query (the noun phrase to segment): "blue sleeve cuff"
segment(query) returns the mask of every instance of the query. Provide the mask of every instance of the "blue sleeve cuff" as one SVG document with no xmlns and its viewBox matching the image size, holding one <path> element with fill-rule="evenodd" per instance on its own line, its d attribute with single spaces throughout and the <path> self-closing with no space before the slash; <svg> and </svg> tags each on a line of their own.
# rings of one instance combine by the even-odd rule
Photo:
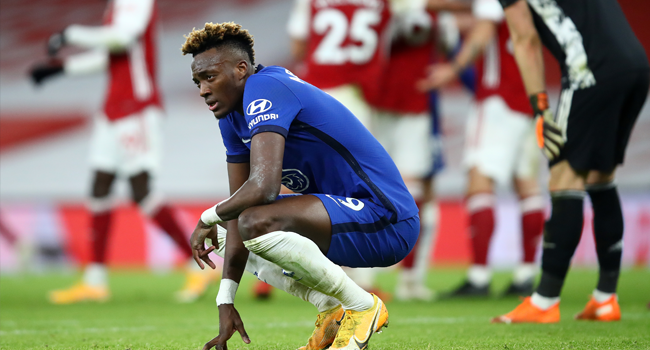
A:
<svg viewBox="0 0 650 350">
<path fill-rule="evenodd" d="M 229 163 L 250 163 L 250 154 L 237 154 L 235 155 L 227 155 L 227 157 L 226 161 Z"/>
<path fill-rule="evenodd" d="M 273 132 L 277 133 L 281 135 L 286 139 L 286 138 L 288 134 L 288 130 L 282 127 L 275 125 L 264 125 L 256 128 L 251 131 L 251 137 L 259 133 L 266 132 Z"/>
</svg>

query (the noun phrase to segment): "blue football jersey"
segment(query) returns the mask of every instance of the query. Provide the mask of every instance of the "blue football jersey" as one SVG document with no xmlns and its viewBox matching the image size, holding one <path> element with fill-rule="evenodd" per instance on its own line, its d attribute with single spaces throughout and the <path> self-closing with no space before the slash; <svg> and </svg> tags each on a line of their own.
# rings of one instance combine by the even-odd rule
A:
<svg viewBox="0 0 650 350">
<path fill-rule="evenodd" d="M 323 91 L 300 79 L 287 69 L 277 66 L 259 67 L 257 73 L 249 77 L 246 83 L 243 100 L 244 116 L 235 111 L 218 122 L 226 149 L 227 162 L 238 163 L 250 161 L 251 137 L 262 132 L 275 132 L 284 136 L 286 140 L 283 163 L 282 184 L 294 192 L 305 194 L 316 193 L 336 195 L 353 198 L 367 198 L 387 209 L 385 218 L 394 223 L 411 217 L 418 213 L 418 208 L 406 187 L 396 166 L 384 148 L 345 106 Z"/>
</svg>

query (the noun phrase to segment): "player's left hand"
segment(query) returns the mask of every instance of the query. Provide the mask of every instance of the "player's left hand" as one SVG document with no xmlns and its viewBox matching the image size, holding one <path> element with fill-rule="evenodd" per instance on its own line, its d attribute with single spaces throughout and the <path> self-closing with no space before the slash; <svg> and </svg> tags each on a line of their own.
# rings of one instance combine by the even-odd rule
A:
<svg viewBox="0 0 650 350">
<path fill-rule="evenodd" d="M 237 310 L 235 309 L 233 304 L 223 304 L 219 306 L 219 335 L 204 345 L 203 350 L 211 350 L 213 347 L 217 350 L 227 350 L 227 342 L 237 330 L 240 334 L 243 340 L 247 345 L 251 342 L 244 328 L 243 322 Z"/>
<path fill-rule="evenodd" d="M 63 73 L 63 64 L 61 60 L 57 59 L 49 59 L 48 61 L 39 63 L 35 65 L 31 68 L 29 73 L 32 80 L 36 85 L 40 85 L 46 80 L 50 78 L 59 74 Z"/>
<path fill-rule="evenodd" d="M 194 259 L 201 269 L 205 268 L 203 262 L 209 265 L 212 269 L 216 269 L 216 265 L 211 260 L 208 254 L 216 249 L 217 240 L 212 240 L 213 245 L 206 249 L 205 244 L 205 239 L 210 235 L 214 226 L 210 226 L 204 223 L 199 219 L 198 223 L 193 232 L 190 239 L 190 245 L 192 249 L 192 254 Z"/>
<path fill-rule="evenodd" d="M 417 89 L 422 92 L 426 92 L 432 90 L 438 89 L 448 84 L 454 80 L 458 77 L 458 71 L 456 67 L 452 64 L 448 63 L 438 64 L 430 65 L 427 69 L 428 74 L 426 78 L 422 79 L 417 82 Z"/>
</svg>

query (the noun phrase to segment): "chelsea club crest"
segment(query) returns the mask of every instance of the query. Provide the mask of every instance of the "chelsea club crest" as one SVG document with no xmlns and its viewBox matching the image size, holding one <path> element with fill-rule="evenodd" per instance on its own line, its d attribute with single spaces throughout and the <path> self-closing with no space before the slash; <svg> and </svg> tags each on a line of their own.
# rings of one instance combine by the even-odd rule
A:
<svg viewBox="0 0 650 350">
<path fill-rule="evenodd" d="M 300 170 L 296 169 L 282 169 L 282 178 L 281 183 L 290 190 L 294 192 L 301 193 L 309 187 L 309 180 Z"/>
</svg>

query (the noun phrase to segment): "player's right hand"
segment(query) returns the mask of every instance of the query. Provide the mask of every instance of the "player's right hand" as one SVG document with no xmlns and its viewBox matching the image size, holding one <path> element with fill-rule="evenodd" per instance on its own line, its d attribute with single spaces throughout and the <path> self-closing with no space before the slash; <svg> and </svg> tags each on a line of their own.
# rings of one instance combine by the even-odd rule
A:
<svg viewBox="0 0 650 350">
<path fill-rule="evenodd" d="M 237 310 L 235 309 L 233 304 L 223 304 L 218 306 L 219 312 L 219 335 L 204 345 L 203 350 L 211 350 L 213 347 L 217 350 L 227 350 L 227 341 L 231 338 L 235 331 L 239 332 L 245 344 L 250 344 L 251 341 L 244 328 L 243 322 Z"/>
<path fill-rule="evenodd" d="M 51 60 L 34 65 L 30 70 L 30 75 L 31 79 L 36 85 L 40 85 L 43 81 L 59 74 L 63 73 L 63 64 L 61 60 L 55 59 L 49 59 Z"/>
<path fill-rule="evenodd" d="M 535 116 L 536 139 L 539 147 L 550 162 L 559 156 L 561 149 L 564 145 L 564 136 L 560 127 L 555 121 L 553 114 L 548 107 L 548 98 L 546 92 L 530 95 L 530 100 Z"/>
<path fill-rule="evenodd" d="M 192 256 L 201 269 L 205 269 L 203 262 L 207 263 L 212 269 L 216 269 L 216 265 L 211 260 L 208 255 L 211 252 L 217 248 L 218 240 L 212 240 L 213 245 L 206 249 L 205 244 L 205 239 L 210 235 L 212 230 L 217 225 L 210 226 L 204 223 L 199 219 L 198 223 L 193 232 L 190 239 L 190 244 L 192 251 Z"/>
</svg>

